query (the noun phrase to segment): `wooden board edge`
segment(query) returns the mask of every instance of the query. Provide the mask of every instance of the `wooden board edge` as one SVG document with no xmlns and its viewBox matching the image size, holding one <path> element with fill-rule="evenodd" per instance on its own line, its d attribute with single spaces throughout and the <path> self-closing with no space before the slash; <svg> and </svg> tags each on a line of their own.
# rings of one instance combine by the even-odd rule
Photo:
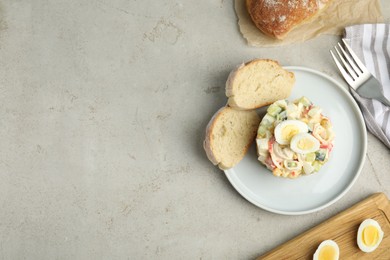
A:
<svg viewBox="0 0 390 260">
<path fill-rule="evenodd" d="M 335 221 L 340 218 L 344 217 L 344 215 L 353 212 L 355 209 L 365 205 L 366 204 L 371 205 L 375 205 L 381 210 L 388 220 L 390 220 L 390 202 L 387 197 L 383 192 L 380 192 L 372 194 L 365 199 L 355 204 L 349 208 L 341 212 L 319 224 L 311 228 L 299 235 L 278 246 L 262 255 L 256 258 L 256 260 L 260 260 L 273 254 L 278 251 L 283 247 L 303 237 L 311 232 L 315 229 L 326 225 L 330 222 Z"/>
<path fill-rule="evenodd" d="M 378 193 L 374 195 L 378 195 L 376 202 L 378 207 L 382 212 L 383 214 L 386 218 L 389 223 L 390 221 L 390 202 L 389 200 L 384 193 Z"/>
</svg>

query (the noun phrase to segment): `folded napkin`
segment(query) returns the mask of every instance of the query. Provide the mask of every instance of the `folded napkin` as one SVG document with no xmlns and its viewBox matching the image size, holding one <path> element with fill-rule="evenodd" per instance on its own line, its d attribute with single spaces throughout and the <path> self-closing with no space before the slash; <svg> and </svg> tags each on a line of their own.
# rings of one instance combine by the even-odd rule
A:
<svg viewBox="0 0 390 260">
<path fill-rule="evenodd" d="M 353 50 L 366 66 L 369 71 L 381 82 L 385 96 L 390 100 L 390 47 L 389 34 L 390 24 L 364 24 L 362 25 L 356 25 L 345 28 L 344 38 Z M 390 108 L 377 100 L 364 98 L 362 97 L 351 88 L 349 89 L 357 102 L 362 112 L 368 130 L 379 139 L 390 149 Z"/>
</svg>

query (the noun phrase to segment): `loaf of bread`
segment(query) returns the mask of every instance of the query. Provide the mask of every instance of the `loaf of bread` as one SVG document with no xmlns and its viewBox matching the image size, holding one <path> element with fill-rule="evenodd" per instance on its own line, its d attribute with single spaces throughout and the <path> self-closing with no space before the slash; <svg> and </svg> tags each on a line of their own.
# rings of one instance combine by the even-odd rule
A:
<svg viewBox="0 0 390 260">
<path fill-rule="evenodd" d="M 267 35 L 278 39 L 282 39 L 294 28 L 308 21 L 315 16 L 321 11 L 325 9 L 331 0 L 246 0 L 246 4 L 249 15 L 257 28 Z"/>
<path fill-rule="evenodd" d="M 259 108 L 271 104 L 276 101 L 281 99 L 285 99 L 290 96 L 291 91 L 295 83 L 295 77 L 293 73 L 288 71 L 283 68 L 275 61 L 267 59 L 256 59 L 241 65 L 230 73 L 226 85 L 226 94 L 228 98 L 228 103 L 231 107 L 242 110 L 247 110 Z"/>
<path fill-rule="evenodd" d="M 260 118 L 256 112 L 257 111 L 243 111 L 234 109 L 227 106 L 218 110 L 214 115 L 208 124 L 206 130 L 206 135 L 204 143 L 204 148 L 209 159 L 214 165 L 218 165 L 219 168 L 223 170 L 231 168 L 237 164 L 245 155 L 256 136 L 258 127 L 260 122 Z"/>
</svg>

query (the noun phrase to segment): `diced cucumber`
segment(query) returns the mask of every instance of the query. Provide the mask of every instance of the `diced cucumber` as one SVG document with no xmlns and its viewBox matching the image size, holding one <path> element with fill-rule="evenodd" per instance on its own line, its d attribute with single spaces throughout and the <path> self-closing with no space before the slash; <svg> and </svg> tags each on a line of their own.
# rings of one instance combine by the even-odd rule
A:
<svg viewBox="0 0 390 260">
<path fill-rule="evenodd" d="M 287 112 L 285 111 L 282 112 L 276 115 L 276 120 L 279 121 L 283 121 L 287 119 Z"/>
<path fill-rule="evenodd" d="M 313 167 L 315 172 L 318 172 L 322 166 L 322 164 L 320 162 L 316 161 L 314 161 L 312 165 Z"/>
<path fill-rule="evenodd" d="M 257 134 L 258 135 L 262 137 L 265 137 L 266 135 L 267 130 L 266 126 L 262 125 L 260 125 L 258 129 Z"/>
<path fill-rule="evenodd" d="M 325 149 L 319 149 L 319 150 L 315 152 L 316 157 L 315 160 L 318 161 L 323 161 L 321 162 L 325 161 L 327 153 L 327 150 Z"/>
<path fill-rule="evenodd" d="M 288 161 L 287 163 L 287 167 L 291 167 L 290 168 L 298 166 L 297 165 L 297 163 L 292 161 Z"/>
<path fill-rule="evenodd" d="M 311 102 L 308 98 L 307 98 L 303 96 L 304 97 L 302 97 L 296 102 L 301 103 L 302 103 L 303 106 L 308 107 L 313 104 Z"/>
<path fill-rule="evenodd" d="M 306 154 L 306 156 L 305 161 L 308 162 L 314 162 L 316 158 L 316 154 L 313 152 L 314 153 L 310 153 Z"/>
<path fill-rule="evenodd" d="M 283 100 L 279 100 L 274 103 L 275 104 L 284 109 L 286 108 L 287 104 L 286 100 L 282 99 Z"/>
<path fill-rule="evenodd" d="M 275 117 L 274 117 L 267 113 L 263 118 L 261 123 L 266 125 L 270 125 L 271 124 L 275 121 Z"/>
<path fill-rule="evenodd" d="M 272 104 L 268 107 L 267 112 L 267 113 L 274 117 L 282 111 L 282 108 L 279 106 L 275 104 Z"/>
</svg>

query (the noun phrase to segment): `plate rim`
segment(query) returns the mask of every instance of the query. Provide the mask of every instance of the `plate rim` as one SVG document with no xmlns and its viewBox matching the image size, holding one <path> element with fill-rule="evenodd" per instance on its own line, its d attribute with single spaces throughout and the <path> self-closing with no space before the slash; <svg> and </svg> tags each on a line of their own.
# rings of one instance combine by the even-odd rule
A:
<svg viewBox="0 0 390 260">
<path fill-rule="evenodd" d="M 350 190 L 357 180 L 360 175 L 365 162 L 367 150 L 367 133 L 365 121 L 361 111 L 358 105 L 355 100 L 349 92 L 343 86 L 343 85 L 328 75 L 322 72 L 309 68 L 301 66 L 282 66 L 287 70 L 294 70 L 307 72 L 315 74 L 330 81 L 331 82 L 340 89 L 349 101 L 359 120 L 359 124 L 362 131 L 363 138 L 362 151 L 360 155 L 360 164 L 355 175 L 352 180 L 344 190 L 336 195 L 334 198 L 320 206 L 307 210 L 299 210 L 295 211 L 287 210 L 280 210 L 276 209 L 263 205 L 249 197 L 239 185 L 233 181 L 234 177 L 227 172 L 232 169 L 223 170 L 224 172 L 231 185 L 232 185 L 239 194 L 254 205 L 267 211 L 283 215 L 301 215 L 313 213 L 321 210 L 333 204 L 339 200 Z"/>
</svg>

